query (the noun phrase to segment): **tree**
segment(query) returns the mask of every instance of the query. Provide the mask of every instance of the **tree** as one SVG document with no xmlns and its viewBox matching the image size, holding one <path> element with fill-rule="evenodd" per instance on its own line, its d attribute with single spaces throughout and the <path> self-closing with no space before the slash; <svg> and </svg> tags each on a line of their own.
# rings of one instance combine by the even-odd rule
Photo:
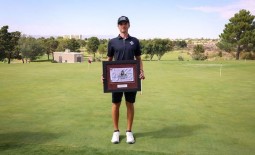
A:
<svg viewBox="0 0 255 155">
<path fill-rule="evenodd" d="M 80 45 L 80 47 L 85 47 L 86 45 L 86 41 L 81 39 L 79 39 L 77 40 Z"/>
<path fill-rule="evenodd" d="M 147 58 L 148 57 L 150 58 L 150 62 L 152 60 L 154 55 L 155 55 L 155 50 L 153 48 L 153 40 L 142 40 L 141 42 L 142 54 L 145 54 Z"/>
<path fill-rule="evenodd" d="M 23 59 L 25 59 L 27 63 L 27 60 L 33 61 L 31 60 L 36 60 L 38 57 L 43 55 L 45 51 L 45 48 L 43 46 L 43 41 L 42 39 L 38 39 L 36 40 L 35 38 L 29 37 L 28 38 L 22 37 L 19 41 L 19 48 L 21 52 L 22 58 Z M 24 61 L 23 62 L 24 64 Z"/>
<path fill-rule="evenodd" d="M 2 60 L 6 58 L 6 53 L 5 53 L 8 47 L 8 41 L 10 40 L 10 36 L 8 32 L 8 26 L 3 26 L 0 30 L 0 60 Z"/>
<path fill-rule="evenodd" d="M 223 41 L 218 42 L 216 45 L 218 48 L 227 52 L 230 52 L 234 50 L 234 49 L 231 43 L 227 42 L 222 40 Z"/>
<path fill-rule="evenodd" d="M 225 30 L 224 28 L 223 33 L 220 34 L 220 42 L 218 45 L 218 47 L 224 50 L 229 51 L 233 49 L 235 49 L 236 53 L 236 60 L 239 60 L 240 52 L 245 51 L 243 52 L 248 52 L 252 50 L 254 50 L 255 46 L 254 35 L 255 37 L 255 24 L 254 20 L 255 16 L 250 13 L 249 11 L 245 10 L 240 10 L 239 12 L 234 15 L 235 16 L 229 19 L 229 23 L 225 25 Z"/>
<path fill-rule="evenodd" d="M 105 54 L 107 51 L 107 47 L 106 43 L 104 44 L 100 44 L 98 48 L 99 55 L 100 53 L 101 55 L 101 60 L 102 62 L 103 54 Z"/>
<path fill-rule="evenodd" d="M 186 48 L 187 46 L 187 44 L 185 40 L 180 40 L 182 41 L 177 40 L 176 42 L 175 40 L 175 46 L 178 48 Z"/>
<path fill-rule="evenodd" d="M 153 49 L 158 58 L 159 61 L 163 55 L 169 51 L 171 51 L 173 48 L 173 42 L 168 39 L 154 39 L 153 42 Z"/>
<path fill-rule="evenodd" d="M 97 51 L 98 47 L 100 43 L 98 38 L 96 37 L 92 37 L 88 39 L 87 48 L 87 49 L 89 52 L 94 54 L 94 61 L 95 59 L 95 54 Z"/>
<path fill-rule="evenodd" d="M 48 57 L 48 61 L 49 59 L 49 55 L 52 54 L 52 57 L 54 61 L 54 57 L 53 52 L 55 52 L 57 48 L 59 43 L 54 37 L 50 37 L 50 38 L 43 40 L 44 45 L 45 47 L 46 53 Z"/>
<path fill-rule="evenodd" d="M 205 50 L 203 45 L 197 44 L 199 45 L 195 45 L 193 49 L 192 59 L 193 58 L 195 60 L 204 60 L 208 58 L 204 55 Z"/>
<path fill-rule="evenodd" d="M 73 39 L 68 39 L 67 42 L 66 48 L 72 50 L 70 51 L 78 52 L 79 47 L 80 49 L 80 44 L 79 43 L 76 39 L 72 38 Z"/>
<path fill-rule="evenodd" d="M 56 40 L 58 41 L 58 45 L 56 51 L 65 51 L 65 50 L 67 47 L 67 39 L 65 39 L 62 37 L 58 37 Z"/>
<path fill-rule="evenodd" d="M 99 40 L 100 44 L 107 44 L 108 42 L 108 40 L 106 39 L 101 39 Z"/>
<path fill-rule="evenodd" d="M 8 58 L 8 64 L 10 64 L 10 61 L 13 55 L 14 52 L 15 54 L 15 49 L 18 44 L 18 41 L 21 35 L 21 33 L 17 31 L 13 32 L 8 32 L 8 26 L 3 26 L 0 30 L 0 60 L 2 60 L 6 58 Z"/>
</svg>

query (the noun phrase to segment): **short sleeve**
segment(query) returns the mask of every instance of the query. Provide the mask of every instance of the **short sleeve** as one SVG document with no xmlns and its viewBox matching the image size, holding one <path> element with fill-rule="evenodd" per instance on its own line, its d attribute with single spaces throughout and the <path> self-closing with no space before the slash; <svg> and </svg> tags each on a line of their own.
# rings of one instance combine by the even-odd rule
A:
<svg viewBox="0 0 255 155">
<path fill-rule="evenodd" d="M 137 38 L 137 47 L 135 48 L 137 48 L 135 52 L 135 56 L 141 56 L 141 48 L 139 40 Z"/>
<path fill-rule="evenodd" d="M 114 53 L 111 43 L 112 45 L 111 41 L 111 39 L 108 44 L 108 48 L 107 55 L 109 57 L 113 57 L 114 55 Z"/>
</svg>

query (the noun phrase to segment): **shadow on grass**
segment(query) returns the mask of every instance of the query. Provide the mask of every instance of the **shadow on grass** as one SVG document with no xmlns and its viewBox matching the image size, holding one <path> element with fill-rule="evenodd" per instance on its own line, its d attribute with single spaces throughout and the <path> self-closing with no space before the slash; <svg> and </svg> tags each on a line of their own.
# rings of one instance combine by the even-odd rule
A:
<svg viewBox="0 0 255 155">
<path fill-rule="evenodd" d="M 0 136 L 0 150 L 2 150 L 13 149 L 22 147 L 28 144 L 41 144 L 56 138 L 60 137 L 60 134 L 51 133 L 39 132 L 15 132 L 11 133 L 1 133 Z"/>
<path fill-rule="evenodd" d="M 30 62 L 51 62 L 53 60 L 51 59 L 47 60 L 34 60 Z"/>
<path fill-rule="evenodd" d="M 122 135 L 120 135 L 119 139 L 120 137 L 120 141 L 121 143 L 123 139 L 125 141 L 126 136 Z"/>
<path fill-rule="evenodd" d="M 156 131 L 135 133 L 135 137 L 138 139 L 142 137 L 162 138 L 179 138 L 193 135 L 193 134 L 199 130 L 206 128 L 207 128 L 207 126 L 200 124 L 198 125 L 182 125 L 170 126 Z"/>
</svg>

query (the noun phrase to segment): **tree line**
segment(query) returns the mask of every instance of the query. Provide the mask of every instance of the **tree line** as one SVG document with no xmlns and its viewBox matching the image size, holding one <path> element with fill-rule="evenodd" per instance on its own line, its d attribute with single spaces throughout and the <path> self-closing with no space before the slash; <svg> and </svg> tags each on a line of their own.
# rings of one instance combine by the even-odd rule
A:
<svg viewBox="0 0 255 155">
<path fill-rule="evenodd" d="M 45 53 L 50 61 L 50 56 L 51 54 L 54 61 L 54 57 L 53 53 L 57 51 L 65 51 L 65 49 L 69 49 L 73 52 L 81 52 L 80 48 L 84 48 L 90 53 L 96 53 L 97 51 L 103 54 L 106 52 L 107 42 L 106 38 L 100 40 L 96 37 L 87 38 L 83 40 L 81 39 L 66 39 L 62 37 L 54 38 L 55 37 L 46 38 L 40 37 L 42 38 L 35 38 L 30 36 L 22 35 L 19 31 L 13 32 L 8 31 L 9 26 L 3 26 L 0 30 L 0 61 L 3 61 L 7 59 L 7 62 L 10 63 L 11 59 L 18 59 L 24 62 L 32 61 L 37 59 Z"/>
<path fill-rule="evenodd" d="M 81 39 L 64 39 L 63 37 L 53 38 L 55 37 L 45 38 L 34 38 L 29 36 L 21 35 L 21 33 L 17 31 L 13 32 L 8 31 L 9 26 L 3 26 L 0 30 L 0 61 L 7 60 L 9 64 L 12 59 L 20 59 L 24 62 L 36 60 L 39 57 L 47 53 L 48 61 L 51 54 L 53 58 L 53 52 L 58 51 L 64 51 L 65 49 L 69 49 L 73 52 L 81 52 L 82 48 L 94 56 L 93 59 L 96 60 L 96 55 L 97 51 L 101 56 L 101 60 L 107 51 L 108 39 L 99 39 L 96 37 L 87 38 L 83 40 Z M 241 52 L 245 52 L 249 54 L 254 54 L 255 50 L 255 22 L 254 20 L 255 16 L 246 10 L 241 10 L 233 16 L 235 17 L 230 18 L 223 31 L 219 36 L 219 41 L 216 46 L 223 51 L 236 53 L 236 59 L 238 60 Z M 145 56 L 145 60 L 146 59 L 152 60 L 154 56 L 157 56 L 157 59 L 160 60 L 164 54 L 177 48 L 177 49 L 186 48 L 187 46 L 187 42 L 183 40 L 178 41 L 174 41 L 169 39 L 164 39 L 156 38 L 154 39 L 140 40 L 142 52 Z M 192 58 L 195 60 L 204 60 L 208 57 L 204 54 L 205 51 L 203 45 L 197 45 L 193 47 Z"/>
<path fill-rule="evenodd" d="M 158 60 L 161 60 L 162 56 L 166 53 L 171 51 L 175 48 L 180 49 L 188 47 L 186 41 L 183 40 L 179 41 L 173 41 L 169 39 L 163 39 L 155 38 L 157 39 L 142 40 L 140 41 L 141 43 L 142 54 L 145 54 L 145 59 L 147 59 L 152 60 L 155 55 L 156 55 Z"/>
<path fill-rule="evenodd" d="M 54 57 L 53 53 L 57 51 L 65 51 L 65 49 L 70 49 L 71 52 L 80 52 L 83 47 L 88 53 L 93 54 L 93 60 L 96 61 L 96 53 L 100 54 L 100 59 L 97 60 L 102 60 L 103 56 L 107 51 L 107 47 L 109 39 L 98 39 L 97 37 L 93 37 L 84 39 L 66 39 L 62 37 L 54 38 L 55 37 L 45 38 L 42 37 L 37 39 L 30 36 L 23 35 L 19 32 L 8 32 L 8 26 L 2 26 L 0 34 L 0 44 L 1 46 L 0 51 L 1 53 L 0 60 L 8 59 L 9 64 L 11 59 L 19 59 L 23 61 L 23 63 L 30 61 L 36 60 L 45 53 L 50 61 L 50 56 L 51 54 L 54 61 Z M 152 59 L 155 54 L 158 58 L 159 61 L 163 55 L 167 52 L 171 51 L 175 47 L 179 48 L 183 48 L 187 47 L 187 43 L 184 41 L 172 41 L 168 39 L 154 39 L 150 40 L 141 40 L 142 54 L 144 54 Z"/>
</svg>

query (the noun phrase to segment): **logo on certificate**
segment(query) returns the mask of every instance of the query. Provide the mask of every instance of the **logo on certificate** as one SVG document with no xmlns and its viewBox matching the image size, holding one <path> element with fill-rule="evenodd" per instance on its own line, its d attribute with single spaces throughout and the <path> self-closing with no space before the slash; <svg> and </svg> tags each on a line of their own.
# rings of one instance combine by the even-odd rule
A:
<svg viewBox="0 0 255 155">
<path fill-rule="evenodd" d="M 111 68 L 110 71 L 110 76 L 111 82 L 129 82 L 134 81 L 134 77 L 133 68 Z"/>
</svg>

